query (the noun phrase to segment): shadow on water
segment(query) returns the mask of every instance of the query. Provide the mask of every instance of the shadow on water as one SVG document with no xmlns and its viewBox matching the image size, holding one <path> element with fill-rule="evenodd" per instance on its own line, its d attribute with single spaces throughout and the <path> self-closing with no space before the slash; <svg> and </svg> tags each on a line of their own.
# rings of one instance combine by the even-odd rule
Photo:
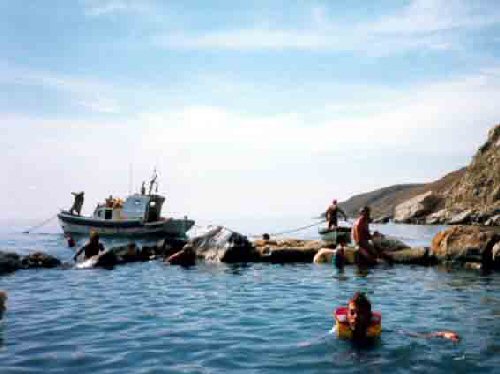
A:
<svg viewBox="0 0 500 374">
<path fill-rule="evenodd" d="M 226 273 L 234 275 L 238 275 L 240 276 L 244 274 L 247 270 L 251 268 L 251 265 L 247 263 L 236 263 L 232 264 L 228 264 L 225 270 Z"/>
</svg>

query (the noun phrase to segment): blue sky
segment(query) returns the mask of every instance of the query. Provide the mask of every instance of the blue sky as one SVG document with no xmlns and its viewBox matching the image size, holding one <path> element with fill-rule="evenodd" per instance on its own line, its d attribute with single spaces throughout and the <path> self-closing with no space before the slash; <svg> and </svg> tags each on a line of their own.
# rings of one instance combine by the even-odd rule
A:
<svg viewBox="0 0 500 374">
<path fill-rule="evenodd" d="M 0 0 L 0 87 L 1 167 L 7 177 L 0 182 L 0 218 L 43 218 L 71 203 L 70 191 L 86 190 L 85 212 L 90 213 L 97 201 L 110 194 L 127 194 L 131 177 L 135 190 L 156 165 L 162 178 L 160 187 L 168 196 L 167 211 L 220 222 L 236 217 L 294 216 L 307 218 L 324 208 L 333 197 L 343 200 L 354 194 L 397 183 L 427 182 L 468 163 L 475 150 L 485 139 L 487 130 L 500 120 L 500 8 L 496 1 L 415 0 L 411 1 L 155 1 L 151 0 L 11 1 Z"/>
</svg>

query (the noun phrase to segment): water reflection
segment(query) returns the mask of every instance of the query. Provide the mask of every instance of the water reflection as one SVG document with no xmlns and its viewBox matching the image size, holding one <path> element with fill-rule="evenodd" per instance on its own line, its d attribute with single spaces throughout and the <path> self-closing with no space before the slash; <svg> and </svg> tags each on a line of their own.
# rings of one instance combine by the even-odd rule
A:
<svg viewBox="0 0 500 374">
<path fill-rule="evenodd" d="M 252 266 L 247 263 L 235 263 L 233 264 L 227 264 L 227 266 L 225 270 L 225 272 L 233 275 L 238 275 L 240 276 L 244 274 L 246 270 L 247 270 Z"/>
</svg>

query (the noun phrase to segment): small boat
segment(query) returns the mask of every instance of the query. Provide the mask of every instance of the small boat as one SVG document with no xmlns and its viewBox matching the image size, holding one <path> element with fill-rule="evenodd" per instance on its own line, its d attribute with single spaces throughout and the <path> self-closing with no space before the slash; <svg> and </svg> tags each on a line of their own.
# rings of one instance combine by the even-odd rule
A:
<svg viewBox="0 0 500 374">
<path fill-rule="evenodd" d="M 110 197 L 103 203 L 97 205 L 92 216 L 83 216 L 74 213 L 72 208 L 70 211 L 63 210 L 57 215 L 64 234 L 77 235 L 88 235 L 91 231 L 95 231 L 104 236 L 160 237 L 175 240 L 187 240 L 187 232 L 196 222 L 186 217 L 181 218 L 161 217 L 161 211 L 165 198 L 161 195 L 152 193 L 152 187 L 156 180 L 156 176 L 150 183 L 149 194 L 145 192 L 144 183 L 140 193 L 127 196 L 125 200 Z"/>
<path fill-rule="evenodd" d="M 321 237 L 321 239 L 329 244 L 334 244 L 334 245 L 338 244 L 339 240 L 342 239 L 347 244 L 351 243 L 351 228 L 343 226 L 338 226 L 335 228 L 330 230 L 326 227 L 321 227 L 317 230 Z"/>
</svg>

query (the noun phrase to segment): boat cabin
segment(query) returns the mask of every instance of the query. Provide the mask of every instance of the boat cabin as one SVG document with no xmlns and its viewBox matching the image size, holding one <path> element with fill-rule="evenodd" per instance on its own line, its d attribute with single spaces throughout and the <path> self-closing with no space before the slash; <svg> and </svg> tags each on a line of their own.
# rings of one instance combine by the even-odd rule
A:
<svg viewBox="0 0 500 374">
<path fill-rule="evenodd" d="M 96 208 L 93 215 L 94 218 L 106 220 L 143 220 L 143 222 L 154 222 L 161 219 L 161 211 L 165 198 L 159 195 L 149 195 L 135 194 L 127 197 L 125 201 L 110 198 L 106 200 L 106 204 L 99 204 Z"/>
</svg>

